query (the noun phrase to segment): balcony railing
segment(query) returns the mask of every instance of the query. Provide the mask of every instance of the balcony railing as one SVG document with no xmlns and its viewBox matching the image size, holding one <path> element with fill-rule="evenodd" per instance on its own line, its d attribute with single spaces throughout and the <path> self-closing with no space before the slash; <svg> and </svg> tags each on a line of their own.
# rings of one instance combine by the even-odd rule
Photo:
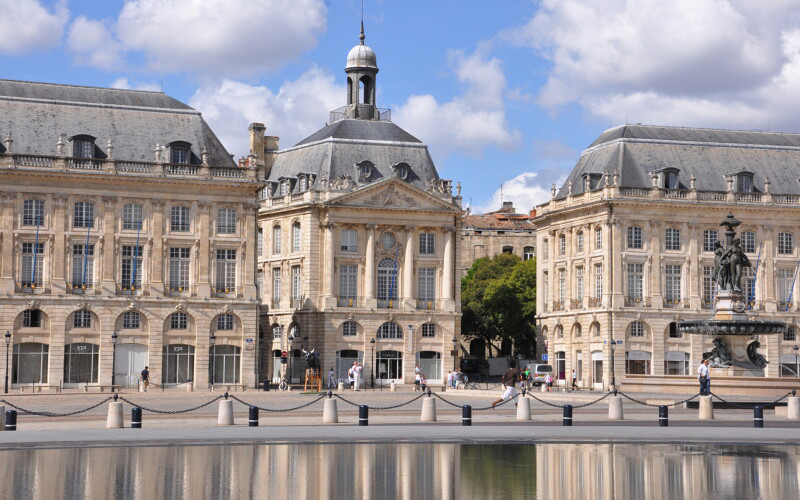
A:
<svg viewBox="0 0 800 500">
<path fill-rule="evenodd" d="M 796 305 L 797 304 L 793 302 L 779 301 L 777 303 L 777 311 L 779 312 L 784 311 L 795 310 Z"/>
<path fill-rule="evenodd" d="M 290 307 L 294 309 L 300 309 L 303 304 L 303 299 L 299 297 L 292 297 L 290 301 Z"/>
<path fill-rule="evenodd" d="M 687 199 L 689 190 L 675 189 L 664 189 L 664 197 L 672 199 Z"/>
<path fill-rule="evenodd" d="M 417 309 L 422 310 L 436 310 L 437 299 L 429 299 L 417 299 Z"/>
<path fill-rule="evenodd" d="M 397 299 L 378 299 L 377 304 L 377 308 L 390 309 L 397 309 L 399 306 Z"/>
<path fill-rule="evenodd" d="M 82 295 L 88 295 L 92 294 L 99 293 L 100 289 L 99 284 L 87 283 L 67 283 L 66 288 L 67 292 L 71 294 Z"/>
<path fill-rule="evenodd" d="M 383 121 L 391 121 L 391 110 L 387 108 L 378 108 L 373 105 L 365 104 L 355 104 L 341 107 L 329 112 L 329 122 L 332 123 L 344 119 L 348 117 L 348 108 L 354 108 L 358 117 L 365 119 L 373 119 Z"/>
<path fill-rule="evenodd" d="M 708 299 L 704 299 L 701 303 L 701 307 L 704 309 L 713 309 L 714 306 L 714 302 Z"/>
<path fill-rule="evenodd" d="M 26 281 L 15 283 L 15 293 L 34 294 L 42 294 L 46 293 L 46 288 L 42 282 L 35 282 Z"/>
<path fill-rule="evenodd" d="M 151 173 L 153 170 L 153 164 L 149 163 L 140 162 L 136 162 L 120 161 L 117 165 L 117 171 L 121 172 L 134 173 Z"/>
<path fill-rule="evenodd" d="M 67 164 L 68 168 L 72 169 L 91 170 L 102 170 L 102 166 L 103 160 L 95 159 L 89 159 L 69 158 Z"/>
<path fill-rule="evenodd" d="M 213 289 L 215 297 L 237 297 L 238 291 L 236 287 L 217 287 Z"/>
<path fill-rule="evenodd" d="M 583 309 L 583 300 L 581 299 L 571 299 L 570 302 L 570 309 Z"/>
<path fill-rule="evenodd" d="M 15 158 L 17 166 L 42 167 L 48 168 L 52 167 L 52 157 L 39 156 L 19 155 Z"/>
<path fill-rule="evenodd" d="M 592 308 L 602 307 L 603 306 L 602 302 L 602 298 L 594 297 L 590 297 L 589 300 L 589 307 Z"/>
<path fill-rule="evenodd" d="M 650 307 L 650 300 L 640 297 L 629 297 L 625 296 L 625 306 L 630 307 Z"/>
<path fill-rule="evenodd" d="M 666 298 L 666 296 L 663 300 L 663 307 L 668 308 L 678 308 L 685 307 L 686 304 L 684 300 L 680 298 Z"/>
<path fill-rule="evenodd" d="M 166 295 L 175 296 L 187 296 L 191 295 L 191 287 L 188 285 L 165 285 Z"/>
<path fill-rule="evenodd" d="M 361 302 L 360 297 L 337 297 L 337 307 L 349 308 L 358 307 Z"/>
<path fill-rule="evenodd" d="M 558 301 L 554 301 L 552 305 L 552 308 L 553 312 L 562 311 L 564 310 L 564 305 L 562 302 Z"/>
<path fill-rule="evenodd" d="M 140 296 L 145 294 L 143 285 L 139 284 L 133 286 L 129 284 L 123 285 L 117 285 L 117 289 L 116 291 L 117 295 L 125 295 Z"/>
<path fill-rule="evenodd" d="M 170 175 L 198 176 L 198 165 L 180 164 L 165 164 L 165 173 Z"/>
</svg>

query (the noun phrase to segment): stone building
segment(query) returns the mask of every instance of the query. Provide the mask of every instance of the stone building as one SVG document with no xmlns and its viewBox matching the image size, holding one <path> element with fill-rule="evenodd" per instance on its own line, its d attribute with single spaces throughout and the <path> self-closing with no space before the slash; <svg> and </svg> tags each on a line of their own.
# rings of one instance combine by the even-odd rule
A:
<svg viewBox="0 0 800 500">
<path fill-rule="evenodd" d="M 539 324 L 550 362 L 562 376 L 575 370 L 583 387 L 608 388 L 612 375 L 610 359 L 614 357 L 613 374 L 623 387 L 681 392 L 694 390 L 696 367 L 711 347 L 709 338 L 696 334 L 684 339 L 676 328 L 675 321 L 708 318 L 714 309 L 715 293 L 711 278 L 714 263 L 713 244 L 724 235 L 719 223 L 731 212 L 744 223 L 737 229 L 753 267 L 745 277 L 749 314 L 790 323 L 786 336 L 761 336 L 761 351 L 769 361 L 766 369 L 743 379 L 714 377 L 715 392 L 741 391 L 743 387 L 764 387 L 763 377 L 774 377 L 768 386 L 781 394 L 788 380 L 778 377 L 798 377 L 798 344 L 796 336 L 798 282 L 794 279 L 800 256 L 796 236 L 800 237 L 800 135 L 792 134 L 629 125 L 608 129 L 584 152 L 560 191 L 554 185 L 550 202 L 537 207 L 536 223 L 538 267 L 537 271 Z"/>
<path fill-rule="evenodd" d="M 516 255 L 525 261 L 535 257 L 535 235 L 532 221 L 535 211 L 528 213 L 516 213 L 513 202 L 503 202 L 501 209 L 496 211 L 483 214 L 471 214 L 463 216 L 463 223 L 460 231 L 462 244 L 461 269 L 461 276 L 464 276 L 475 260 L 484 257 L 492 257 L 502 253 L 507 253 Z"/>
<path fill-rule="evenodd" d="M 163 93 L 83 87 L 2 80 L 0 88 L 0 182 L 2 189 L 2 215 L 0 219 L 0 332 L 10 332 L 10 378 L 12 385 L 109 385 L 115 358 L 114 383 L 135 385 L 142 367 L 149 365 L 153 383 L 208 385 L 212 370 L 217 383 L 254 384 L 256 376 L 256 334 L 258 307 L 255 279 L 255 203 L 259 182 L 254 168 L 239 168 L 197 111 Z"/>
<path fill-rule="evenodd" d="M 256 154 L 268 160 L 267 183 L 260 196 L 258 280 L 263 290 L 261 321 L 264 338 L 261 365 L 266 377 L 279 378 L 281 351 L 291 351 L 291 379 L 298 383 L 305 377 L 301 349 L 314 349 L 321 354 L 325 372 L 334 367 L 337 378 L 347 378 L 347 368 L 357 359 L 365 363 L 364 377 L 368 383 L 373 375 L 385 382 L 412 382 L 417 363 L 430 381 L 439 380 L 454 364 L 453 351 L 460 329 L 459 287 L 455 278 L 459 268 L 460 242 L 455 233 L 461 222 L 461 198 L 452 196 L 451 181 L 439 178 L 426 145 L 391 121 L 389 110 L 375 107 L 375 87 L 378 70 L 375 52 L 364 44 L 363 28 L 360 42 L 347 56 L 347 105 L 330 113 L 330 123 L 293 147 L 273 152 L 274 140 L 265 142 L 263 124 L 251 125 L 251 143 Z"/>
</svg>

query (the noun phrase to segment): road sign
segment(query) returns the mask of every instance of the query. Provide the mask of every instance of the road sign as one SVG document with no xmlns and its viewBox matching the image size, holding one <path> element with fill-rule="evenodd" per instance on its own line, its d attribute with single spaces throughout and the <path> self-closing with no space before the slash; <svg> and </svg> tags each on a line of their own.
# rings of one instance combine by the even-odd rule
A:
<svg viewBox="0 0 800 500">
<path fill-rule="evenodd" d="M 286 351 L 282 351 L 281 354 L 282 357 L 286 357 L 288 356 L 288 352 Z"/>
<path fill-rule="evenodd" d="M 547 354 L 543 354 L 542 357 L 542 361 L 548 361 L 548 356 Z"/>
</svg>

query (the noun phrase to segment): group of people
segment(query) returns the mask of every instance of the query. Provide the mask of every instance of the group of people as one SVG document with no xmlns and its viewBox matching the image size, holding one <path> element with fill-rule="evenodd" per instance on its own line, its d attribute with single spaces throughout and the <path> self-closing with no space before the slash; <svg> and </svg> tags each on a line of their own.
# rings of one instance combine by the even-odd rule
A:
<svg viewBox="0 0 800 500">
<path fill-rule="evenodd" d="M 462 389 L 466 387 L 467 377 L 460 368 L 452 372 L 448 371 L 446 382 L 446 387 L 454 389 Z"/>
<path fill-rule="evenodd" d="M 414 391 L 425 391 L 427 388 L 427 380 L 424 374 L 422 373 L 419 365 L 416 365 L 415 372 Z"/>
<path fill-rule="evenodd" d="M 352 366 L 348 370 L 348 383 L 352 391 L 358 391 L 362 382 L 362 378 L 363 364 L 357 361 L 354 361 Z M 336 379 L 334 369 L 331 367 L 329 371 L 328 382 L 328 388 L 332 389 L 336 387 Z"/>
</svg>

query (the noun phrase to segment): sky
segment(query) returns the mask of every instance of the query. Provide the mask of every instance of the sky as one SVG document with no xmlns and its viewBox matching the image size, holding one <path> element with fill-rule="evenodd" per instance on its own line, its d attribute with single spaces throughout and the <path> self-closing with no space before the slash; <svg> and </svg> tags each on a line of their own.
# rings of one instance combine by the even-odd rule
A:
<svg viewBox="0 0 800 500">
<path fill-rule="evenodd" d="M 547 200 L 553 183 L 560 186 L 582 151 L 607 128 L 626 123 L 800 132 L 800 0 L 501 0 L 363 0 L 366 43 L 376 51 L 380 71 L 377 78 L 378 106 L 392 108 L 392 120 L 428 145 L 441 177 L 461 183 L 464 201 L 474 213 L 496 210 L 502 200 L 513 201 L 519 213 Z M 265 122 L 268 134 L 279 136 L 281 147 L 289 147 L 325 125 L 329 111 L 346 104 L 344 64 L 348 50 L 358 42 L 361 0 L 0 0 L 0 78 L 80 85 L 162 91 L 198 109 L 233 155 L 247 155 L 247 126 L 252 122 Z"/>
</svg>

